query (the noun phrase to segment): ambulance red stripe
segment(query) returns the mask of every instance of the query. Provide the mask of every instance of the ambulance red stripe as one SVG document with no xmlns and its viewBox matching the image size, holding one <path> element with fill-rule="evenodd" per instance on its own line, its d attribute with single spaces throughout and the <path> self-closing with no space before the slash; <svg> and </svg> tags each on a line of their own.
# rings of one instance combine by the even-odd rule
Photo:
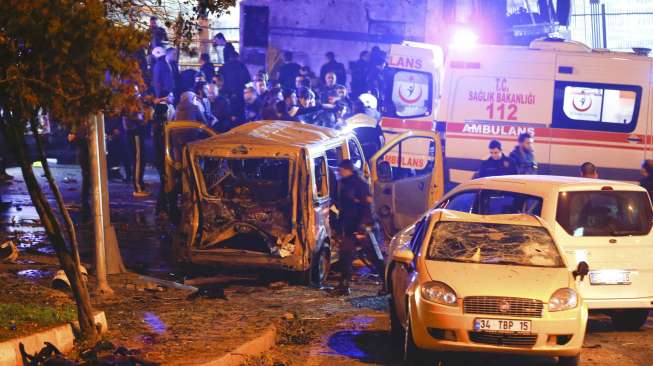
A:
<svg viewBox="0 0 653 366">
<path fill-rule="evenodd" d="M 612 145 L 596 143 L 586 142 L 563 141 L 551 140 L 547 139 L 545 135 L 540 137 L 544 138 L 537 143 L 542 144 L 562 145 L 571 146 L 586 146 L 590 147 L 613 148 L 617 149 L 638 150 L 645 150 L 646 146 L 642 145 L 637 147 L 637 144 L 619 145 Z M 483 140 L 488 141 L 499 138 L 501 137 L 496 136 L 487 136 L 467 134 L 456 133 L 452 134 L 447 134 L 447 137 L 452 138 L 471 140 Z M 507 136 L 503 136 L 504 138 Z"/>
<path fill-rule="evenodd" d="M 633 134 L 614 132 L 591 131 L 585 130 L 577 130 L 553 128 L 534 127 L 535 135 L 544 138 L 548 137 L 553 138 L 577 140 L 581 135 L 584 140 L 591 141 L 595 141 L 621 143 L 628 143 L 632 145 L 644 145 L 647 136 L 638 134 Z M 466 136 L 476 136 L 479 134 L 469 133 L 462 133 L 466 123 L 462 122 L 447 122 L 446 134 L 456 133 L 460 133 Z M 491 126 L 521 127 L 517 124 L 504 125 L 499 123 L 492 123 Z M 487 134 L 493 138 L 501 137 L 506 135 Z M 533 125 L 524 125 L 523 128 L 533 128 Z M 629 141 L 629 138 L 639 139 L 639 141 Z"/>
</svg>

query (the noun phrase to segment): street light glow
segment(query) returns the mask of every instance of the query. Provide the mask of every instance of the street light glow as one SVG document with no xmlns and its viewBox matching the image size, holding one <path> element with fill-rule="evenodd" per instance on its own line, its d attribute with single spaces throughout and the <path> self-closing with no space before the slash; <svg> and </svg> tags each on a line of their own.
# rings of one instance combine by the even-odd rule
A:
<svg viewBox="0 0 653 366">
<path fill-rule="evenodd" d="M 452 37 L 452 41 L 450 44 L 450 48 L 463 49 L 470 48 L 474 47 L 477 43 L 479 36 L 475 32 L 470 29 L 466 28 L 458 28 L 454 33 Z"/>
</svg>

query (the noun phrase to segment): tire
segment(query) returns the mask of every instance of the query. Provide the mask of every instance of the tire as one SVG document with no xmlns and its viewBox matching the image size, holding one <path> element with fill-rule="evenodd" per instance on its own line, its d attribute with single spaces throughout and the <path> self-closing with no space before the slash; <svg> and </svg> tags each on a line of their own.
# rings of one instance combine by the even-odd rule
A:
<svg viewBox="0 0 653 366">
<path fill-rule="evenodd" d="M 563 366 L 576 366 L 580 365 L 580 355 L 576 355 L 576 356 L 564 356 L 559 357 L 558 365 Z"/>
<path fill-rule="evenodd" d="M 402 344 L 405 338 L 405 330 L 402 325 L 397 315 L 396 310 L 395 304 L 391 294 L 388 300 L 390 323 L 390 330 L 393 344 Z"/>
<path fill-rule="evenodd" d="M 431 355 L 426 351 L 419 348 L 414 342 L 412 334 L 412 326 L 410 320 L 410 316 L 408 316 L 408 326 L 405 332 L 404 343 L 404 348 L 403 353 L 404 361 L 409 365 L 417 366 L 421 366 L 434 365 L 436 361 L 434 357 L 430 357 Z"/>
<path fill-rule="evenodd" d="M 649 309 L 630 309 L 628 310 L 617 310 L 613 311 L 610 315 L 612 319 L 613 326 L 616 330 L 621 331 L 634 331 L 638 330 L 646 323 L 649 313 Z"/>
<path fill-rule="evenodd" d="M 330 271 L 331 264 L 331 260 L 330 251 L 328 246 L 323 246 L 315 257 L 311 264 L 310 273 L 310 277 L 308 285 L 313 285 L 319 288 L 326 280 Z"/>
</svg>

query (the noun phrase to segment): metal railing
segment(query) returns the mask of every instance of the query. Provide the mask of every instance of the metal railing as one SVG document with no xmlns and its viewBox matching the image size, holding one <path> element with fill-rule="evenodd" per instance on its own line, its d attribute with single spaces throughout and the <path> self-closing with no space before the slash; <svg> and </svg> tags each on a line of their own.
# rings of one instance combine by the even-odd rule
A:
<svg viewBox="0 0 653 366">
<path fill-rule="evenodd" d="M 628 51 L 635 47 L 644 47 L 653 48 L 653 11 L 629 11 L 621 6 L 607 3 L 601 4 L 592 2 L 583 12 L 572 14 L 570 27 L 573 39 L 581 40 L 596 48 L 605 48 Z"/>
</svg>

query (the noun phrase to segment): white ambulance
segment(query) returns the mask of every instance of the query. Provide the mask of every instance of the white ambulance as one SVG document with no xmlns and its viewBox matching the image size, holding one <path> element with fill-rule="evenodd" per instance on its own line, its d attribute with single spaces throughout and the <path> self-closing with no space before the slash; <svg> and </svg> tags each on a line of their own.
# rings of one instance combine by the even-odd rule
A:
<svg viewBox="0 0 653 366">
<path fill-rule="evenodd" d="M 507 155 L 512 150 L 520 133 L 529 132 L 535 136 L 535 153 L 541 174 L 578 176 L 581 163 L 588 161 L 598 166 L 601 178 L 628 181 L 639 180 L 641 161 L 652 156 L 653 135 L 653 121 L 649 94 L 652 89 L 652 58 L 639 54 L 592 49 L 580 43 L 550 39 L 535 40 L 527 47 L 477 45 L 463 48 L 450 49 L 446 55 L 441 98 L 437 118 L 440 128 L 446 131 L 446 161 L 450 182 L 459 183 L 470 179 L 488 153 L 487 147 L 490 140 L 496 139 L 501 142 Z"/>
<path fill-rule="evenodd" d="M 392 45 L 387 53 L 387 64 L 383 72 L 384 87 L 381 91 L 382 105 L 380 125 L 387 141 L 406 131 L 417 130 L 434 132 L 436 128 L 435 118 L 440 95 L 441 73 L 444 63 L 444 57 L 442 48 L 424 43 L 404 42 L 405 43 Z M 437 168 L 433 166 L 436 162 L 435 153 L 437 149 L 432 140 L 426 139 L 418 135 L 407 139 L 401 144 L 389 150 L 385 155 L 383 161 L 388 163 L 393 171 L 399 172 L 411 185 L 403 188 L 424 191 L 430 189 L 443 190 L 445 187 L 428 187 L 422 180 Z"/>
</svg>

